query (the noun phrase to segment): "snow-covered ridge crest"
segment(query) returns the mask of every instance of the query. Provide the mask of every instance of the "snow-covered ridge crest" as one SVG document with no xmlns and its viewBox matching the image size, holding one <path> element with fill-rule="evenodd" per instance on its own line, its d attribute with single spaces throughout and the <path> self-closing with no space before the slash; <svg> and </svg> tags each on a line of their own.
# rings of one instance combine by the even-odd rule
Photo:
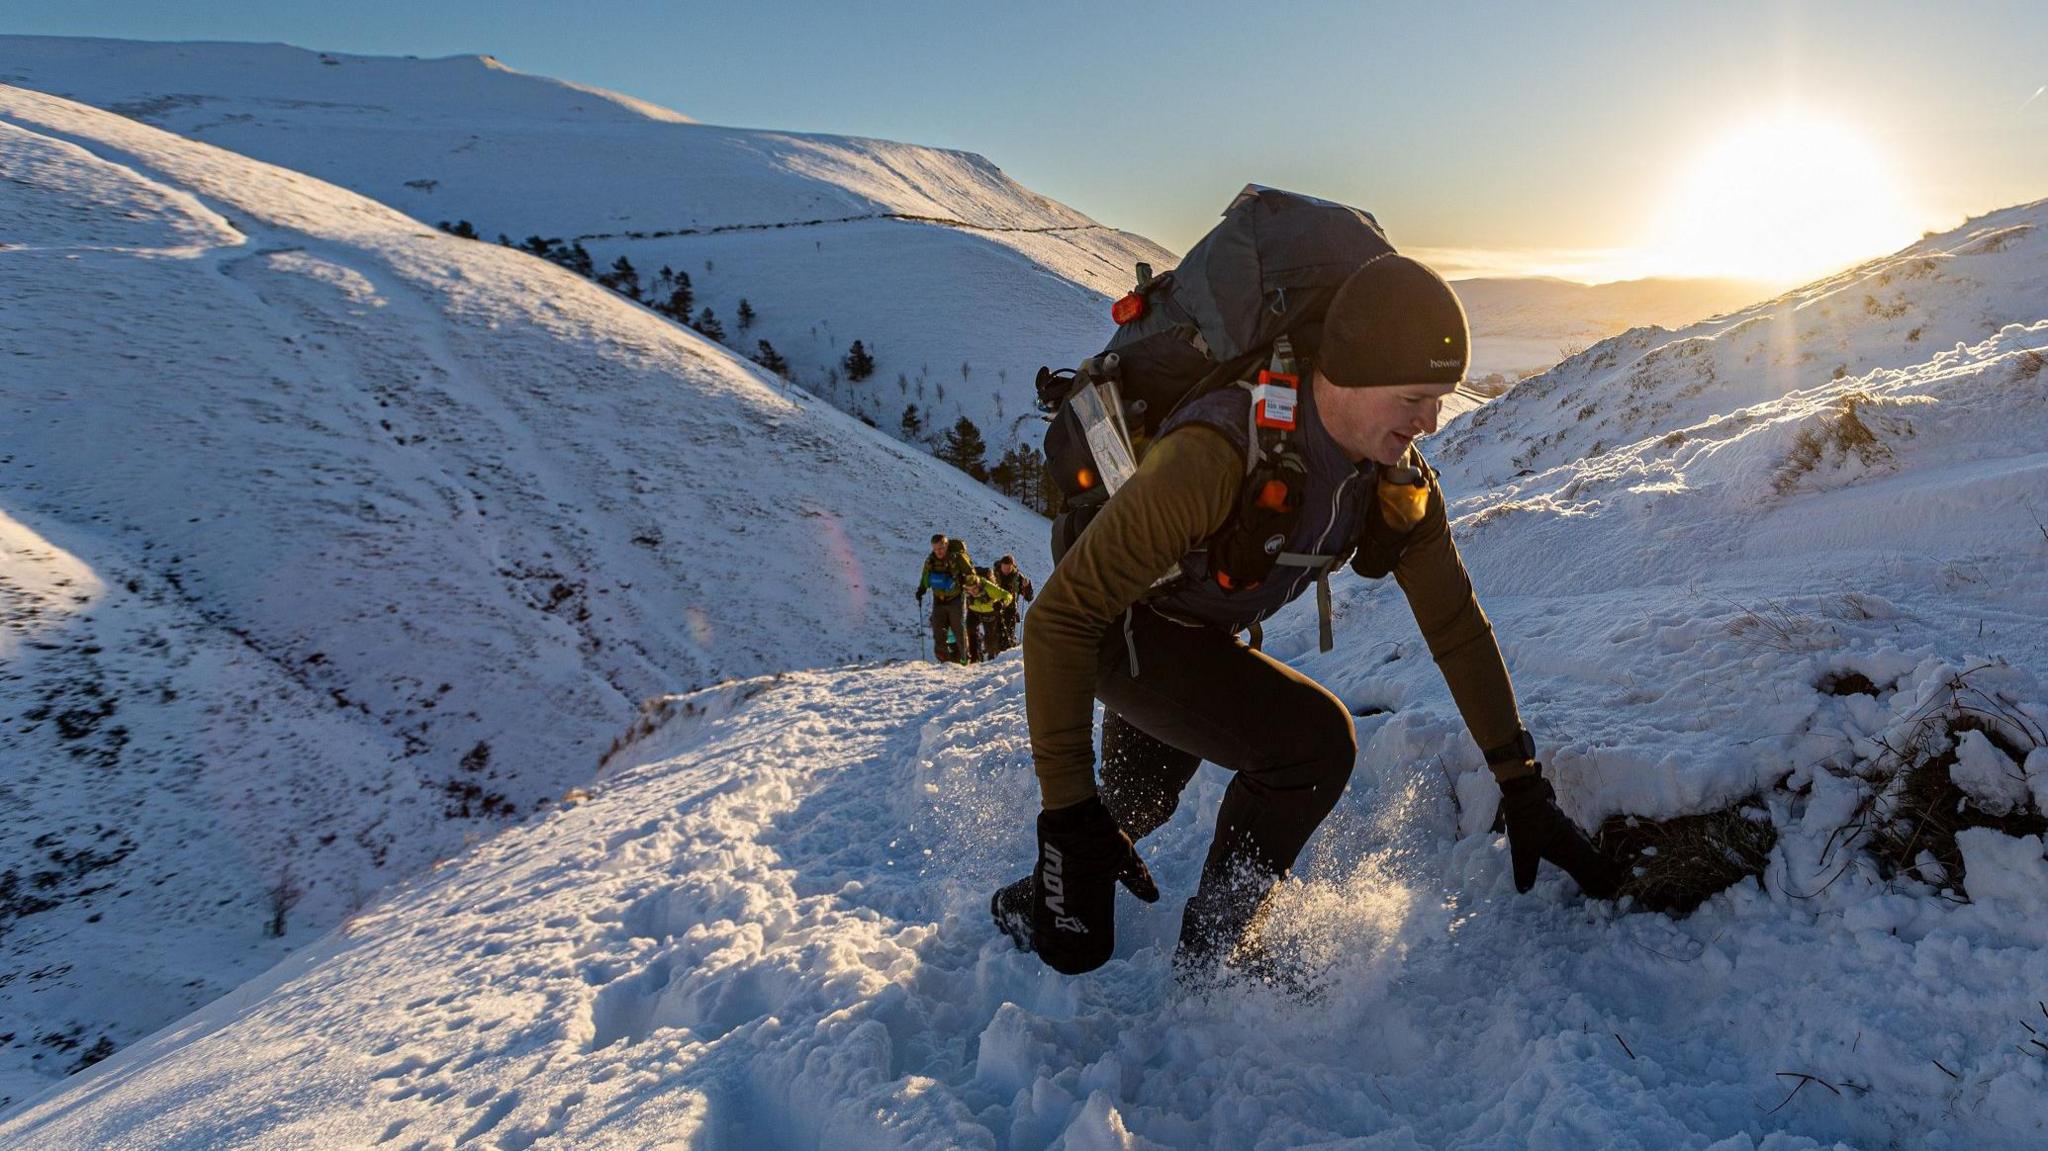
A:
<svg viewBox="0 0 2048 1151">
<path fill-rule="evenodd" d="M 667 123 L 686 124 L 698 122 L 692 118 L 669 108 L 619 92 L 565 80 L 541 77 L 539 79 L 618 104 L 651 120 Z M 472 59 L 489 70 L 523 76 L 528 75 L 505 65 L 490 55 L 457 59 Z"/>
<path fill-rule="evenodd" d="M 609 121 L 647 120 L 681 124 L 696 122 L 680 112 L 611 90 L 521 72 L 488 55 L 462 55 L 427 59 L 313 51 L 286 44 L 227 41 L 120 41 L 95 38 L 0 36 L 0 81 L 38 88 L 50 76 L 75 77 L 83 84 L 112 83 L 151 93 L 116 111 L 145 118 L 182 106 L 196 109 L 240 99 L 273 107 L 336 111 L 385 109 L 398 88 L 410 88 L 408 113 L 415 117 L 465 119 L 487 109 L 541 119 L 560 119 L 589 127 Z M 186 83 L 196 62 L 203 62 L 232 87 L 227 91 Z M 317 76 L 318 92 L 305 88 L 308 76 Z M 54 84 L 53 94 L 72 96 L 63 84 Z"/>
<path fill-rule="evenodd" d="M 95 104 L 362 190 L 403 209 L 468 215 L 481 226 L 514 234 L 586 235 L 787 223 L 860 214 L 939 218 L 993 228 L 1098 228 L 1088 217 L 1016 185 L 985 159 L 971 153 L 856 137 L 713 127 L 623 94 L 519 72 L 485 56 L 424 60 L 317 52 L 277 44 L 173 43 L 0 36 L 0 80 Z M 383 158 L 345 152 L 374 136 L 385 141 Z M 531 164 L 508 183 L 504 160 L 509 149 Z M 425 169 L 385 183 L 379 177 L 398 163 Z"/>
<path fill-rule="evenodd" d="M 357 193 L 46 94 L 0 85 L 0 345 L 10 349 L 0 383 L 0 601 L 7 609 L 9 674 L 0 681 L 0 890 L 0 1097 L 12 1098 L 222 993 L 403 876 L 590 780 L 605 748 L 647 696 L 785 668 L 916 657 L 922 638 L 909 593 L 930 532 L 939 527 L 1043 570 L 1043 522 L 678 326 L 544 260 L 444 235 Z"/>
<path fill-rule="evenodd" d="M 915 404 L 928 439 L 968 416 L 985 434 L 992 464 L 1008 444 L 1037 441 L 1031 380 L 1039 364 L 1069 365 L 1098 350 L 1110 332 L 1109 301 L 1129 288 L 1137 261 L 1168 268 L 1174 255 L 1023 187 L 981 155 L 877 139 L 712 126 L 651 117 L 558 83 L 460 60 L 428 61 L 326 54 L 274 45 L 176 44 L 0 36 L 0 80 L 60 94 L 352 189 L 430 224 L 468 222 L 485 241 L 536 237 L 583 243 L 600 272 L 626 257 L 649 288 L 664 266 L 690 277 L 693 316 L 711 310 L 735 352 L 773 363 L 757 346 L 769 342 L 799 385 L 901 437 L 903 410 Z M 859 339 L 878 363 L 871 381 L 848 380 L 841 361 Z M 740 327 L 741 300 L 754 320 Z"/>
</svg>

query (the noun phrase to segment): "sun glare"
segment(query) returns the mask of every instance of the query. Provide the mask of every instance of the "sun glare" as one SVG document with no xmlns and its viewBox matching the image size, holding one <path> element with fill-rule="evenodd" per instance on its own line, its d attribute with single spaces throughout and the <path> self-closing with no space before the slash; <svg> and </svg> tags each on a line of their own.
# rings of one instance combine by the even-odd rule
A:
<svg viewBox="0 0 2048 1151">
<path fill-rule="evenodd" d="M 1786 113 L 1742 126 L 1709 145 L 1678 179 L 1656 230 L 1652 259 L 1668 275 L 1735 277 L 1789 283 L 1806 280 L 1892 251 L 1918 236 L 1918 220 L 1888 163 L 1868 141 L 1839 123 L 1796 113 Z"/>
</svg>

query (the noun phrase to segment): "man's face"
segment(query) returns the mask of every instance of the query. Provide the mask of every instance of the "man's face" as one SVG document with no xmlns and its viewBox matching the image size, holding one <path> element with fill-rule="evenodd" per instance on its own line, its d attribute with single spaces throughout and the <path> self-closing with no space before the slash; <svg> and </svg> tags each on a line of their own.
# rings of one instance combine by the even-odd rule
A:
<svg viewBox="0 0 2048 1151">
<path fill-rule="evenodd" d="M 1420 384 L 1357 388 L 1339 388 L 1318 372 L 1312 382 L 1317 413 L 1326 430 L 1354 461 L 1369 459 L 1384 466 L 1398 463 L 1411 440 L 1436 431 L 1442 398 L 1456 390 L 1454 384 Z"/>
<path fill-rule="evenodd" d="M 947 543 L 944 539 L 933 541 L 931 550 L 934 558 L 942 558 L 946 555 Z"/>
</svg>

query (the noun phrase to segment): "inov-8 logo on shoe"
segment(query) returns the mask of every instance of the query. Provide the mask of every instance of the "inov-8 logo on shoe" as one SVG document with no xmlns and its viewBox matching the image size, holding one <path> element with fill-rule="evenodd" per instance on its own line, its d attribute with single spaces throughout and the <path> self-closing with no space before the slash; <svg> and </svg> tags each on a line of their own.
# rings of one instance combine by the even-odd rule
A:
<svg viewBox="0 0 2048 1151">
<path fill-rule="evenodd" d="M 1058 931 L 1087 934 L 1088 929 L 1080 919 L 1067 915 L 1064 903 L 1063 872 L 1063 856 L 1052 844 L 1042 844 L 1042 868 L 1039 885 L 1046 908 L 1054 917 L 1054 926 Z"/>
</svg>

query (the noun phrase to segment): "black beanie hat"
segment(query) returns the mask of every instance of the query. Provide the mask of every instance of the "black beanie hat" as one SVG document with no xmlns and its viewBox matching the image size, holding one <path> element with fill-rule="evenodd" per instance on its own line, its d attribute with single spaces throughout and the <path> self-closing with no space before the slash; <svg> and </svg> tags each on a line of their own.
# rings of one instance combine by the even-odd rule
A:
<svg viewBox="0 0 2048 1151">
<path fill-rule="evenodd" d="M 1469 335 L 1465 312 L 1450 286 L 1432 270 L 1407 256 L 1390 253 L 1368 262 L 1345 281 L 1331 302 L 1323 326 L 1317 367 L 1332 383 L 1342 387 L 1367 387 L 1412 384 L 1455 384 L 1462 380 L 1469 363 Z"/>
</svg>

